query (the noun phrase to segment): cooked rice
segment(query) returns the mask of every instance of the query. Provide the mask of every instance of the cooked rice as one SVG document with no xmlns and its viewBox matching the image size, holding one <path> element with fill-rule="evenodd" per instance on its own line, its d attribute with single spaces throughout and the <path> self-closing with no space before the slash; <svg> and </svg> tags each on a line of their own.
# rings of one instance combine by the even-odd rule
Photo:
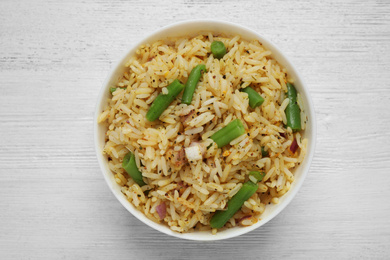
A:
<svg viewBox="0 0 390 260">
<path fill-rule="evenodd" d="M 283 127 L 287 123 L 284 111 L 289 101 L 285 95 L 287 81 L 292 82 L 285 69 L 272 58 L 272 53 L 255 40 L 249 42 L 237 36 L 230 38 L 208 32 L 194 37 L 185 37 L 158 41 L 140 46 L 135 55 L 127 62 L 125 71 L 117 86 L 127 88 L 116 90 L 108 101 L 108 105 L 98 118 L 99 123 L 107 123 L 106 143 L 103 152 L 107 155 L 109 168 L 115 176 L 116 182 L 122 186 L 122 192 L 134 206 L 152 220 L 168 225 L 173 230 L 179 232 L 188 232 L 196 230 L 210 230 L 215 235 L 216 229 L 210 229 L 209 220 L 215 211 L 224 209 L 228 200 L 238 192 L 244 182 L 249 180 L 248 172 L 255 170 L 265 172 L 265 178 L 258 184 L 259 189 L 242 207 L 224 227 L 227 228 L 239 225 L 246 226 L 256 223 L 269 203 L 279 203 L 279 198 L 289 190 L 294 179 L 294 169 L 303 159 L 306 153 L 307 141 L 301 135 Z M 145 116 L 151 104 L 159 93 L 167 93 L 167 87 L 175 78 L 185 83 L 191 70 L 198 64 L 205 64 L 207 69 L 197 86 L 191 105 L 180 104 L 181 95 L 165 110 L 158 120 L 151 123 L 146 120 Z M 221 149 L 217 147 L 209 137 L 237 117 L 243 122 L 247 134 L 240 136 Z M 180 153 L 182 149 L 199 142 L 211 147 L 205 153 L 202 160 L 186 162 L 178 167 L 170 158 L 173 153 Z M 122 160 L 128 151 L 134 153 L 137 165 L 141 171 L 147 184 L 141 188 L 127 174 L 122 167 Z M 248 95 L 238 90 L 249 85 L 260 93 L 266 101 L 254 110 L 248 106 Z M 213 40 L 223 41 L 228 51 L 223 60 L 214 59 L 210 53 L 210 45 Z M 298 103 L 302 111 L 302 127 L 304 130 L 307 120 L 303 107 L 302 97 L 298 94 Z M 161 220 L 156 208 L 164 202 L 166 206 L 166 216 Z M 294 155 L 288 148 L 296 137 L 299 148 Z M 262 158 L 261 146 L 265 146 L 269 153 L 268 157 Z M 148 196 L 143 194 L 149 189 Z"/>
</svg>

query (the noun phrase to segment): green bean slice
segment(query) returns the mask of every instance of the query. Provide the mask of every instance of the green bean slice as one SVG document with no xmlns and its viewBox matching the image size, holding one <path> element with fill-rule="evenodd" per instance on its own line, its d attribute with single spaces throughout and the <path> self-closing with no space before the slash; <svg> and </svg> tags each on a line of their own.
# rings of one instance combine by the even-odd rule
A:
<svg viewBox="0 0 390 260">
<path fill-rule="evenodd" d="M 301 122 L 300 113 L 301 111 L 298 104 L 297 103 L 297 92 L 295 88 L 292 83 L 287 83 L 287 95 L 289 99 L 289 103 L 285 109 L 285 113 L 287 121 L 287 126 L 291 128 L 294 132 L 300 131 L 301 129 Z"/>
<path fill-rule="evenodd" d="M 211 44 L 211 51 L 214 57 L 214 58 L 219 59 L 223 58 L 223 57 L 226 53 L 226 48 L 223 42 L 219 41 L 213 41 Z"/>
<path fill-rule="evenodd" d="M 169 93 L 165 94 L 160 93 L 156 98 L 150 107 L 146 115 L 146 119 L 151 122 L 152 122 L 159 118 L 160 116 L 168 107 L 180 93 L 184 88 L 184 85 L 181 84 L 179 80 L 175 79 L 167 88 Z"/>
<path fill-rule="evenodd" d="M 259 106 L 264 102 L 264 99 L 257 91 L 250 87 L 246 87 L 246 88 L 240 90 L 248 94 L 249 102 L 249 106 L 253 109 L 254 109 Z"/>
<path fill-rule="evenodd" d="M 132 179 L 140 186 L 146 185 L 146 184 L 143 180 L 142 174 L 139 170 L 136 164 L 135 159 L 135 155 L 130 152 L 125 155 L 125 156 L 122 163 L 122 166 Z"/>
<path fill-rule="evenodd" d="M 242 123 L 239 119 L 235 119 L 227 125 L 215 133 L 210 137 L 218 146 L 218 148 L 220 148 L 228 144 L 233 140 L 238 137 L 244 134 L 245 134 L 245 129 Z"/>
<path fill-rule="evenodd" d="M 249 174 L 249 176 L 253 176 L 257 181 L 256 183 L 262 181 L 263 177 L 264 179 L 265 174 L 264 172 L 256 171 L 251 171 Z"/>
<path fill-rule="evenodd" d="M 227 202 L 227 209 L 225 210 L 220 210 L 216 212 L 213 216 L 210 221 L 210 226 L 213 228 L 218 228 L 216 229 L 222 228 L 233 215 L 241 208 L 245 201 L 246 201 L 257 191 L 258 187 L 258 185 L 250 181 L 249 181 L 245 183 L 244 183 L 240 190 Z"/>
<path fill-rule="evenodd" d="M 185 85 L 185 86 L 181 102 L 187 104 L 187 105 L 191 104 L 192 99 L 198 82 L 199 82 L 202 72 L 206 70 L 206 66 L 203 64 L 199 64 L 201 65 L 198 65 L 194 68 L 192 70 Z"/>
<path fill-rule="evenodd" d="M 266 151 L 264 146 L 261 146 L 261 151 L 262 157 L 267 157 L 269 154 L 268 150 Z"/>
<path fill-rule="evenodd" d="M 119 88 L 111 87 L 110 90 L 111 94 L 117 90 Z M 126 87 L 118 87 L 121 89 L 126 89 Z"/>
</svg>

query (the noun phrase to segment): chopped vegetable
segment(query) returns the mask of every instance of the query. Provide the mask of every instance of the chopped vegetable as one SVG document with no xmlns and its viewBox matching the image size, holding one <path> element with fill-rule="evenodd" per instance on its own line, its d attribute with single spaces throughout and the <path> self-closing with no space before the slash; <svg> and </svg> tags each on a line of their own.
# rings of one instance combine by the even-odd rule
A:
<svg viewBox="0 0 390 260">
<path fill-rule="evenodd" d="M 249 173 L 249 177 L 253 176 L 252 177 L 257 181 L 253 182 L 256 183 L 262 181 L 263 177 L 264 179 L 265 173 L 263 172 L 256 171 L 252 171 Z M 250 179 L 253 181 L 251 177 Z"/>
<path fill-rule="evenodd" d="M 238 222 L 240 222 L 246 219 L 248 219 L 252 217 L 252 215 L 247 215 L 243 217 L 238 220 Z"/>
<path fill-rule="evenodd" d="M 266 157 L 270 154 L 268 153 L 270 152 L 266 151 L 264 145 L 263 147 L 262 145 L 261 150 L 262 157 Z"/>
<path fill-rule="evenodd" d="M 142 174 L 137 167 L 135 160 L 135 155 L 130 152 L 125 155 L 125 156 L 122 163 L 122 166 L 125 170 L 136 183 L 140 186 L 146 185 L 146 184 L 143 180 Z"/>
<path fill-rule="evenodd" d="M 254 183 L 250 181 L 244 183 L 240 190 L 227 202 L 227 209 L 225 210 L 220 210 L 216 212 L 213 216 L 210 221 L 210 226 L 213 228 L 222 228 L 231 217 L 241 208 L 245 201 L 246 201 L 256 192 L 258 188 L 257 184 Z"/>
<path fill-rule="evenodd" d="M 237 221 L 240 225 L 244 226 L 248 226 L 253 224 L 252 219 L 252 215 L 247 215 L 243 217 Z"/>
<path fill-rule="evenodd" d="M 156 211 L 158 214 L 161 220 L 165 218 L 166 214 L 166 206 L 165 202 L 163 202 L 157 206 L 156 207 Z"/>
<path fill-rule="evenodd" d="M 182 98 L 182 103 L 189 104 L 187 105 L 191 104 L 192 99 L 198 82 L 199 81 L 203 71 L 207 70 L 204 64 L 201 64 L 192 69 L 185 85 L 185 86 Z"/>
<path fill-rule="evenodd" d="M 215 133 L 210 137 L 218 146 L 218 148 L 220 148 L 228 144 L 233 140 L 238 137 L 244 134 L 245 134 L 245 129 L 242 123 L 239 119 L 235 119 L 223 128 L 218 131 Z"/>
<path fill-rule="evenodd" d="M 192 117 L 192 116 L 195 112 L 195 109 L 194 109 L 190 111 L 185 111 L 181 113 L 180 118 L 180 123 L 181 121 L 184 127 L 186 127 L 187 126 L 189 121 L 191 121 Z"/>
<path fill-rule="evenodd" d="M 264 98 L 256 91 L 252 88 L 251 87 L 247 87 L 243 89 L 240 90 L 248 94 L 249 102 L 249 106 L 253 109 L 254 109 L 259 106 L 264 102 Z"/>
<path fill-rule="evenodd" d="M 119 88 L 111 87 L 110 90 L 111 94 L 117 90 Z M 120 89 L 126 89 L 126 87 L 120 87 Z"/>
<path fill-rule="evenodd" d="M 298 147 L 297 140 L 295 138 L 294 139 L 291 145 L 290 146 L 290 151 L 293 153 L 295 153 L 299 146 Z"/>
<path fill-rule="evenodd" d="M 287 95 L 289 99 L 289 103 L 286 108 L 285 111 L 286 116 L 287 120 L 287 126 L 291 128 L 294 132 L 299 131 L 301 130 L 301 126 L 300 109 L 298 104 L 297 103 L 297 93 L 295 88 L 291 83 L 287 83 Z"/>
<path fill-rule="evenodd" d="M 211 44 L 211 51 L 214 57 L 215 58 L 219 59 L 223 58 L 223 57 L 226 53 L 226 48 L 223 42 L 219 41 L 213 41 Z"/>
<path fill-rule="evenodd" d="M 184 165 L 187 163 L 187 159 L 185 155 L 185 149 L 183 148 L 177 151 L 176 151 L 173 149 L 169 149 L 166 154 L 166 156 L 171 163 L 174 168 L 178 170 L 179 169 Z"/>
<path fill-rule="evenodd" d="M 165 94 L 160 93 L 153 102 L 149 109 L 149 110 L 146 115 L 146 119 L 151 122 L 154 121 L 159 118 L 159 117 L 168 107 L 173 101 L 180 93 L 183 89 L 184 87 L 180 82 L 179 80 L 175 79 L 167 88 L 169 93 Z"/>
<path fill-rule="evenodd" d="M 187 158 L 189 162 L 194 161 L 201 160 L 203 157 L 203 153 L 205 152 L 205 148 L 201 143 L 195 142 L 185 149 L 185 153 Z"/>
</svg>

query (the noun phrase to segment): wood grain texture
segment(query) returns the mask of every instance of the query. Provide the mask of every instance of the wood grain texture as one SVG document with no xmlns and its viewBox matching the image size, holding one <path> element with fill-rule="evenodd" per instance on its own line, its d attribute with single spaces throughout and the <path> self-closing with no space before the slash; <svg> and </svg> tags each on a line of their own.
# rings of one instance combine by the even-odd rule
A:
<svg viewBox="0 0 390 260">
<path fill-rule="evenodd" d="M 390 253 L 390 188 L 390 31 L 390 1 L 379 1 L 248 1 L 175 0 L 169 1 L 88 1 L 6 1 L 2 0 L 0 7 L 0 259 L 196 259 L 256 259 L 263 258 L 354 259 L 358 258 L 387 259 Z M 146 226 L 129 214 L 111 194 L 100 172 L 93 147 L 93 113 L 101 85 L 113 63 L 134 43 L 154 30 L 174 22 L 200 18 L 232 21 L 255 30 L 279 46 L 291 59 L 307 81 L 315 106 L 318 127 L 316 152 L 309 175 L 301 190 L 290 205 L 271 222 L 251 233 L 229 240 L 205 243 L 184 241 L 161 234 Z"/>
</svg>

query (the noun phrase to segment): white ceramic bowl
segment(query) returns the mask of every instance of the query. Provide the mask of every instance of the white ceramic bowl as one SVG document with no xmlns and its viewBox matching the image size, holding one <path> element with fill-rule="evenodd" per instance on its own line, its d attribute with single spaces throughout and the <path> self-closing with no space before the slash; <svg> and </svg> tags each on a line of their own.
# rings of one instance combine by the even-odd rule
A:
<svg viewBox="0 0 390 260">
<path fill-rule="evenodd" d="M 301 187 L 308 172 L 314 154 L 316 134 L 316 123 L 314 111 L 314 107 L 310 98 L 308 90 L 301 77 L 292 64 L 282 52 L 272 43 L 256 32 L 242 26 L 228 22 L 209 20 L 196 20 L 176 23 L 159 29 L 132 47 L 112 69 L 103 85 L 98 98 L 94 119 L 95 145 L 98 160 L 105 179 L 109 187 L 120 202 L 125 208 L 137 218 L 149 226 L 166 234 L 180 238 L 192 240 L 200 240 L 204 241 L 225 239 L 235 237 L 251 231 L 263 225 L 269 221 L 282 211 L 291 201 Z M 280 198 L 280 202 L 276 205 L 272 204 L 268 205 L 259 222 L 249 227 L 236 227 L 218 232 L 215 236 L 208 232 L 177 233 L 171 230 L 165 225 L 156 223 L 147 218 L 131 204 L 121 192 L 120 187 L 115 181 L 113 173 L 109 170 L 107 157 L 102 154 L 105 141 L 105 133 L 107 129 L 103 125 L 97 124 L 97 117 L 102 111 L 106 103 L 109 96 L 109 87 L 115 84 L 121 76 L 124 71 L 124 65 L 128 59 L 132 56 L 140 45 L 173 36 L 189 36 L 194 35 L 201 31 L 210 31 L 218 33 L 223 33 L 227 35 L 241 35 L 241 37 L 248 40 L 255 39 L 259 40 L 265 47 L 272 51 L 272 55 L 280 64 L 286 68 L 289 74 L 294 80 L 294 84 L 298 92 L 302 94 L 306 113 L 309 119 L 304 135 L 308 139 L 309 143 L 307 149 L 307 153 L 303 163 L 295 169 L 295 180 L 290 189 L 285 195 Z"/>
</svg>

